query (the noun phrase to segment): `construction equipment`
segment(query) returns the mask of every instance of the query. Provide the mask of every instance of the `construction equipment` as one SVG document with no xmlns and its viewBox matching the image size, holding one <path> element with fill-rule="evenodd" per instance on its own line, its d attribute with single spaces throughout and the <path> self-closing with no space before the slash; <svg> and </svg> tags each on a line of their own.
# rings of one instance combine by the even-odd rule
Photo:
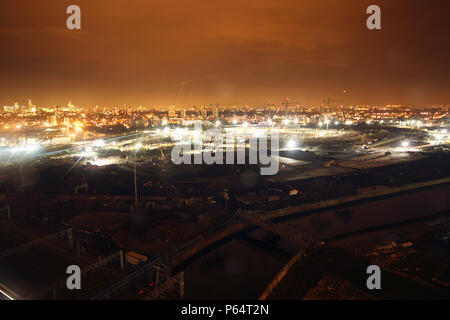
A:
<svg viewBox="0 0 450 320">
<path fill-rule="evenodd" d="M 209 107 L 212 108 L 213 108 L 213 114 L 215 119 L 218 120 L 219 118 L 219 106 L 228 105 L 234 105 L 239 103 L 221 103 L 217 102 L 216 104 L 209 104 Z"/>
<path fill-rule="evenodd" d="M 283 106 L 281 107 L 284 107 L 286 112 L 285 116 L 287 117 L 287 116 L 289 105 L 298 105 L 301 103 L 297 101 L 289 101 L 288 97 L 287 99 L 286 97 L 285 101 L 283 101 L 281 105 Z"/>
<path fill-rule="evenodd" d="M 324 167 L 327 168 L 335 167 L 336 165 L 336 164 L 335 160 L 333 160 L 329 161 L 328 163 L 326 163 Z"/>
<path fill-rule="evenodd" d="M 285 101 L 283 101 L 281 105 L 285 108 L 285 119 L 289 119 L 288 118 L 289 105 L 296 105 L 294 104 L 298 105 L 301 103 L 297 101 L 289 101 L 288 97 L 287 99 L 286 97 Z"/>
<path fill-rule="evenodd" d="M 328 116 L 331 112 L 331 108 L 330 103 L 335 102 L 340 102 L 345 100 L 336 99 L 328 98 L 322 102 L 326 104 L 326 110 L 325 121 L 328 131 L 329 121 Z"/>
<path fill-rule="evenodd" d="M 292 102 L 291 100 L 290 102 L 288 98 L 286 98 L 285 101 L 282 102 L 282 106 L 287 108 L 290 105 L 296 104 L 298 105 L 301 103 L 297 101 Z"/>
<path fill-rule="evenodd" d="M 327 113 L 330 113 L 330 103 L 335 102 L 341 102 L 345 100 L 338 99 L 334 99 L 329 97 L 322 102 L 325 103 L 327 107 Z"/>
</svg>

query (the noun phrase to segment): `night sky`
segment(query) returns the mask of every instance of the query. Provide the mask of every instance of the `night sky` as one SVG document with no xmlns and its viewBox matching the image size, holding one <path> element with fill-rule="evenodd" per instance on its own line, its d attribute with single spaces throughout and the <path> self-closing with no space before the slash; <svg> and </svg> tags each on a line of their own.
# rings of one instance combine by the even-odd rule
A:
<svg viewBox="0 0 450 320">
<path fill-rule="evenodd" d="M 344 104 L 450 104 L 450 25 L 448 0 L 335 0 L 229 0 L 225 1 L 203 0 L 38 0 L 0 0 L 0 104 L 24 103 L 31 98 L 36 105 L 66 104 L 71 99 L 75 104 L 92 106 L 98 104 L 158 106 L 165 104 L 189 106 L 213 103 L 217 100 L 238 103 L 281 102 L 284 98 L 316 105 L 328 96 L 345 100 Z M 66 7 L 72 4 L 81 6 L 82 30 L 73 31 L 66 29 Z M 381 7 L 382 30 L 367 30 L 366 25 L 366 7 L 374 3 Z"/>
</svg>

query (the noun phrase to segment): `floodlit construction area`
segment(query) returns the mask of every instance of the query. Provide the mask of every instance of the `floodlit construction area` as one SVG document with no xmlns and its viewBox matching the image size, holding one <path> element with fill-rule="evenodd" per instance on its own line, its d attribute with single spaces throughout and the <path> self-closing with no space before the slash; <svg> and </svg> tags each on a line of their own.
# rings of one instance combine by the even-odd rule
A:
<svg viewBox="0 0 450 320">
<path fill-rule="evenodd" d="M 442 129 L 438 139 L 428 132 L 414 128 L 381 127 L 367 124 L 343 125 L 333 128 L 298 125 L 258 125 L 254 124 L 226 125 L 205 122 L 200 130 L 192 124 L 184 127 L 167 127 L 75 143 L 56 148 L 48 147 L 3 153 L 0 183 L 4 213 L 0 220 L 6 251 L 3 277 L 9 278 L 18 265 L 34 261 L 36 253 L 19 259 L 10 248 L 39 245 L 39 254 L 47 258 L 40 268 L 57 269 L 68 261 L 77 261 L 89 269 L 88 288 L 82 296 L 65 295 L 57 273 L 44 279 L 31 277 L 26 281 L 19 277 L 6 286 L 23 297 L 90 298 L 111 295 L 128 299 L 162 296 L 154 288 L 160 281 L 177 285 L 186 274 L 186 295 L 201 298 L 192 279 L 202 282 L 202 275 L 189 271 L 189 265 L 197 266 L 196 257 L 208 254 L 209 249 L 230 238 L 231 248 L 244 231 L 246 242 L 262 241 L 264 247 L 276 240 L 282 230 L 294 226 L 298 233 L 327 237 L 356 231 L 363 225 L 358 219 L 363 216 L 355 213 L 355 225 L 349 224 L 347 229 L 335 229 L 336 233 L 321 233 L 328 224 L 340 224 L 341 220 L 332 218 L 329 222 L 322 222 L 327 215 L 314 215 L 316 211 L 339 206 L 351 206 L 362 201 L 373 201 L 419 190 L 448 185 L 441 179 L 450 176 L 448 145 L 442 141 Z M 223 153 L 223 164 L 173 164 L 172 151 L 179 143 L 189 145 L 188 151 L 192 157 Z M 258 150 L 265 138 L 267 142 L 268 155 L 277 160 L 279 167 L 275 175 L 261 175 L 259 169 L 265 165 L 250 161 L 252 149 Z M 254 234 L 245 218 L 247 213 L 252 213 L 263 219 L 293 219 L 285 227 L 282 222 L 275 227 L 262 220 L 252 220 L 263 232 Z M 365 227 L 406 220 L 407 216 L 400 212 L 392 217 L 381 215 Z M 446 203 L 442 207 L 420 208 L 420 217 L 445 211 Z M 230 149 L 236 160 L 241 155 L 245 161 L 226 163 L 225 155 Z M 102 291 L 103 284 L 117 281 L 114 292 Z M 127 276 L 136 273 L 136 278 L 125 287 L 118 286 Z M 313 215 L 303 223 L 298 215 Z M 40 240 L 52 235 L 42 248 Z M 262 290 L 259 282 L 253 286 L 253 290 Z M 67 242 L 68 229 L 74 242 Z M 168 295 L 173 298 L 181 294 L 173 291 Z M 279 139 L 274 143 L 270 140 L 273 135 Z M 149 277 L 137 276 L 143 272 Z M 248 250 L 238 246 L 243 253 Z M 284 240 L 278 244 L 284 248 Z"/>
</svg>

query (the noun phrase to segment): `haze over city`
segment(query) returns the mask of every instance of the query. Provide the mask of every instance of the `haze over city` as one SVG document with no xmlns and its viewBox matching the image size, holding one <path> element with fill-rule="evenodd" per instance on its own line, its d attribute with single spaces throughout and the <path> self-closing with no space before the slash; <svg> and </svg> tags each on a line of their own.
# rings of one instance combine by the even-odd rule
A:
<svg viewBox="0 0 450 320">
<path fill-rule="evenodd" d="M 146 1 L 76 1 L 81 9 L 81 30 L 66 30 L 67 7 L 72 1 L 23 1 L 1 0 L 0 5 L 0 26 L 1 46 L 0 55 L 1 83 L 0 100 L 2 104 L 24 103 L 30 98 L 38 105 L 62 105 L 71 100 L 80 105 L 142 105 L 148 107 L 171 105 L 183 106 L 206 105 L 217 101 L 243 103 L 266 102 L 279 103 L 286 98 L 299 100 L 306 105 L 318 105 L 327 96 L 337 96 L 345 100 L 345 104 L 378 104 L 440 105 L 448 103 L 450 97 L 449 80 L 448 1 L 433 1 L 434 6 L 425 6 L 419 0 L 377 1 L 382 10 L 382 30 L 369 30 L 365 27 L 366 9 L 371 1 L 276 1 L 186 1 L 182 0 Z"/>
</svg>

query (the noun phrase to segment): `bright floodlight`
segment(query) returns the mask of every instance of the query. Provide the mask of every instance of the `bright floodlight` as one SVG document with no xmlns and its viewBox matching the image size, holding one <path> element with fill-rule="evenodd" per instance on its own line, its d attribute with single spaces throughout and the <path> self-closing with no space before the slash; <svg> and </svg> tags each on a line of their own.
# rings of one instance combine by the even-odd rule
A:
<svg viewBox="0 0 450 320">
<path fill-rule="evenodd" d="M 403 141 L 401 145 L 403 146 L 401 147 L 408 147 L 410 145 L 409 141 Z"/>
<path fill-rule="evenodd" d="M 36 144 L 32 144 L 34 145 L 28 145 L 26 148 L 27 151 L 30 152 L 34 152 L 38 150 L 39 150 L 40 146 Z"/>
<path fill-rule="evenodd" d="M 136 149 L 140 149 L 142 146 L 142 144 L 141 143 L 137 143 L 136 145 Z"/>
<path fill-rule="evenodd" d="M 288 125 L 290 121 L 288 120 L 290 119 L 284 119 L 283 123 L 286 125 Z"/>
<path fill-rule="evenodd" d="M 248 126 L 248 122 L 246 120 L 242 125 L 243 127 L 247 127 Z"/>
<path fill-rule="evenodd" d="M 86 147 L 82 155 L 85 157 L 91 157 L 93 154 L 92 149 L 93 148 L 89 146 L 87 147 Z"/>
<path fill-rule="evenodd" d="M 296 141 L 294 140 L 289 140 L 287 143 L 287 147 L 288 149 L 292 149 L 296 148 Z"/>
<path fill-rule="evenodd" d="M 94 142 L 94 146 L 99 147 L 103 147 L 105 146 L 105 142 L 102 140 L 98 140 Z"/>
<path fill-rule="evenodd" d="M 237 124 L 237 120 L 235 119 L 233 119 L 232 122 L 233 124 Z"/>
<path fill-rule="evenodd" d="M 221 123 L 218 119 L 215 123 L 216 126 L 220 126 L 221 124 Z"/>
</svg>

